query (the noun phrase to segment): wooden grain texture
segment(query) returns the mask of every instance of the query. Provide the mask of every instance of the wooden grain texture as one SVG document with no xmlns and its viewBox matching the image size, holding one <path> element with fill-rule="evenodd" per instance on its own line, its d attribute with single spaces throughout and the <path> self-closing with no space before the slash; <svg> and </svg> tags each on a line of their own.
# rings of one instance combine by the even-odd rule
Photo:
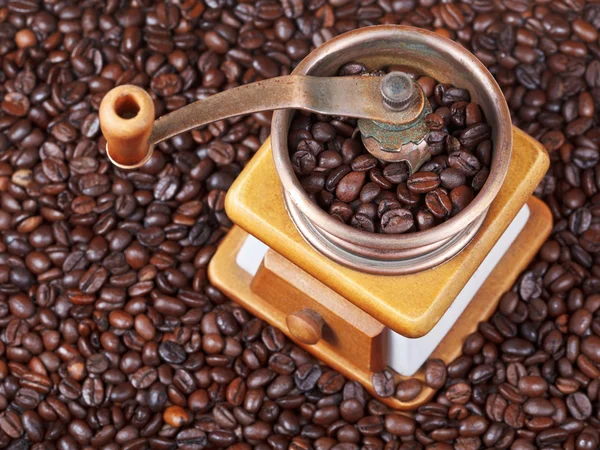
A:
<svg viewBox="0 0 600 450">
<path fill-rule="evenodd" d="M 151 98 L 146 91 L 137 86 L 131 85 L 121 85 L 111 90 L 102 100 L 99 111 L 100 123 L 103 135 L 106 139 L 108 152 L 113 161 L 123 166 L 135 166 L 144 160 L 149 152 L 149 145 L 148 140 L 151 133 L 155 117 L 155 109 Z"/>
<path fill-rule="evenodd" d="M 338 346 L 347 341 L 352 341 L 354 334 L 350 332 L 338 332 L 338 341 L 333 345 L 323 340 L 314 345 L 306 345 L 296 340 L 287 328 L 286 318 L 291 308 L 286 303 L 281 291 L 275 289 L 260 291 L 265 297 L 257 294 L 253 287 L 261 284 L 235 263 L 236 257 L 248 234 L 236 225 L 229 233 L 220 245 L 209 266 L 209 276 L 212 283 L 227 295 L 252 313 L 280 329 L 291 339 L 319 359 L 348 378 L 361 382 L 371 394 L 375 395 L 371 381 L 373 371 L 366 369 L 364 363 L 360 362 L 360 350 L 348 356 L 339 350 Z M 459 356 L 464 339 L 477 328 L 479 322 L 488 318 L 496 308 L 502 294 L 508 290 L 544 242 L 551 230 L 551 215 L 546 204 L 532 197 L 528 202 L 531 213 L 527 224 L 450 331 L 431 356 L 449 362 Z M 269 252 L 267 265 L 274 268 L 284 261 L 288 263 L 285 274 L 293 282 L 300 280 L 293 295 L 298 308 L 314 305 L 316 300 L 309 295 L 317 295 L 320 300 L 327 291 L 314 288 L 323 285 L 312 277 L 295 266 L 274 252 Z M 394 398 L 380 399 L 385 403 L 398 410 L 411 411 L 432 398 L 436 391 L 426 387 L 417 398 L 409 402 L 402 402 Z M 342 298 L 329 298 L 341 314 L 346 313 L 345 308 L 355 306 Z M 415 376 L 423 381 L 424 375 L 420 370 Z M 348 320 L 357 320 L 353 310 Z M 404 377 L 396 375 L 398 381 Z M 306 286 L 308 292 L 302 293 Z"/>
<path fill-rule="evenodd" d="M 308 345 L 313 345 L 320 341 L 323 337 L 323 329 L 326 325 L 321 315 L 315 311 L 309 308 L 303 308 L 291 313 L 286 316 L 286 325 L 292 335 L 301 342 Z"/>
<path fill-rule="evenodd" d="M 438 267 L 419 273 L 398 277 L 366 274 L 342 266 L 323 256 L 307 244 L 298 232 L 289 218 L 282 199 L 281 188 L 273 162 L 268 140 L 240 175 L 228 193 L 226 200 L 226 209 L 229 217 L 237 224 L 254 235 L 274 250 L 387 326 L 408 337 L 420 337 L 430 331 L 436 324 L 531 194 L 547 170 L 549 161 L 546 151 L 540 144 L 514 127 L 514 147 L 508 175 L 481 228 L 470 245 L 453 259 Z"/>
<path fill-rule="evenodd" d="M 252 282 L 252 291 L 268 301 L 271 306 L 278 309 L 287 316 L 306 308 L 312 309 L 320 315 L 326 324 L 323 331 L 322 341 L 333 348 L 342 358 L 353 359 L 356 365 L 364 370 L 379 371 L 385 367 L 384 325 L 379 322 L 286 259 L 269 249 L 260 268 Z"/>
</svg>

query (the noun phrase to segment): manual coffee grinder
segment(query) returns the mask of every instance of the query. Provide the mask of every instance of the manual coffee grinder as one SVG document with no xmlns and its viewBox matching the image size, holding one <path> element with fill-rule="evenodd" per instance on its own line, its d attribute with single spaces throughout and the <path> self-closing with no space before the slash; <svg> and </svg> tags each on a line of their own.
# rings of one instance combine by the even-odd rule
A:
<svg viewBox="0 0 600 450">
<path fill-rule="evenodd" d="M 373 394 L 372 374 L 389 368 L 399 380 L 405 377 L 423 378 L 421 367 L 427 358 L 439 358 L 449 363 L 460 354 L 463 339 L 492 314 L 502 294 L 509 289 L 549 235 L 552 226 L 550 210 L 531 194 L 549 167 L 549 159 L 542 145 L 512 126 L 506 102 L 493 77 L 475 57 L 459 45 L 432 32 L 403 26 L 374 26 L 350 32 L 329 41 L 310 53 L 290 75 L 241 86 L 196 102 L 155 120 L 151 96 L 136 86 L 119 86 L 107 94 L 100 108 L 101 127 L 107 142 L 106 155 L 121 169 L 136 169 L 148 161 L 154 145 L 175 135 L 215 121 L 264 110 L 274 110 L 271 135 L 237 179 L 226 197 L 226 212 L 235 225 L 221 243 L 208 269 L 211 282 L 247 310 L 282 330 L 293 341 L 348 378 L 358 380 Z M 355 229 L 332 218 L 309 198 L 294 174 L 288 152 L 288 132 L 295 109 L 330 115 L 355 117 L 367 122 L 360 132 L 369 151 L 379 158 L 404 161 L 417 166 L 427 157 L 423 119 L 429 105 L 421 90 L 404 73 L 392 72 L 384 77 L 362 76 L 334 77 L 340 67 L 349 62 L 360 62 L 372 70 L 398 66 L 468 90 L 481 107 L 492 129 L 494 148 L 489 178 L 471 204 L 451 219 L 428 230 L 404 235 L 382 235 Z M 413 400 L 404 403 L 392 397 L 382 400 L 396 409 L 411 410 L 429 400 L 435 392 L 427 387 Z"/>
</svg>

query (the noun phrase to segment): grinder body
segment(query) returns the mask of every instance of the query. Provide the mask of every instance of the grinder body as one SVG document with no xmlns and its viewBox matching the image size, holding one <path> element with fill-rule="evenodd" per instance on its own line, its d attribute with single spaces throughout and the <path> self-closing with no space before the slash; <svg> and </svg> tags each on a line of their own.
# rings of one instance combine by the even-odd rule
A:
<svg viewBox="0 0 600 450">
<path fill-rule="evenodd" d="M 502 294 L 508 290 L 550 233 L 552 222 L 548 207 L 531 195 L 549 167 L 549 159 L 544 147 L 511 125 L 509 111 L 501 91 L 492 76 L 476 58 L 459 45 L 428 31 L 402 26 L 378 26 L 355 30 L 330 40 L 307 56 L 290 75 L 240 86 L 186 106 L 154 121 L 152 98 L 135 86 L 119 86 L 106 96 L 100 107 L 101 126 L 107 141 L 107 155 L 120 169 L 134 170 L 148 161 L 156 144 L 175 135 L 216 121 L 263 110 L 274 110 L 271 136 L 236 180 L 226 198 L 226 212 L 236 225 L 228 234 L 209 265 L 210 282 L 253 313 L 285 332 L 292 340 L 346 376 L 362 382 L 373 394 L 372 375 L 387 368 L 399 379 L 412 376 L 424 378 L 420 367 L 428 356 L 449 362 L 459 355 L 463 339 L 492 314 Z M 432 228 L 407 234 L 378 234 L 355 229 L 329 216 L 307 195 L 291 166 L 288 145 L 289 128 L 296 108 L 327 115 L 356 117 L 366 151 L 385 161 L 405 161 L 412 173 L 432 156 L 425 141 L 425 117 L 432 109 L 420 88 L 403 72 L 392 72 L 384 77 L 334 77 L 342 65 L 356 61 L 372 71 L 397 66 L 470 91 L 471 100 L 480 106 L 490 126 L 493 149 L 490 172 L 486 182 L 471 203 L 454 216 Z M 432 398 L 434 391 L 426 387 L 414 400 L 404 402 L 391 397 L 383 400 L 398 409 L 412 409 Z"/>
<path fill-rule="evenodd" d="M 515 127 L 513 155 L 506 180 L 491 206 L 479 231 L 466 247 L 452 259 L 431 269 L 404 275 L 367 274 L 342 265 L 324 256 L 305 240 L 293 223 L 286 209 L 279 179 L 272 160 L 270 141 L 265 143 L 229 190 L 226 202 L 227 215 L 236 224 L 221 243 L 208 268 L 210 282 L 255 315 L 281 330 L 296 343 L 347 377 L 359 381 L 375 396 L 372 381 L 373 374 L 387 368 L 394 372 L 397 381 L 412 377 L 424 379 L 423 369 L 403 376 L 391 366 L 395 360 L 405 367 L 413 357 L 402 350 L 413 347 L 417 357 L 439 358 L 448 364 L 460 355 L 463 340 L 477 329 L 478 323 L 491 317 L 503 293 L 509 290 L 549 235 L 552 227 L 551 213 L 544 203 L 531 195 L 548 168 L 549 161 L 545 148 Z M 403 402 L 393 397 L 381 399 L 396 409 L 411 410 L 430 400 L 435 392 L 427 387 L 413 401 Z M 315 316 L 321 320 L 317 342 L 305 341 L 306 329 L 311 333 L 318 324 Z M 482 275 L 481 268 L 490 253 L 502 249 L 500 257 L 490 262 Z M 458 312 L 452 306 L 466 287 L 471 298 L 461 300 Z M 435 326 L 446 320 L 441 336 Z M 449 323 L 446 316 L 449 311 L 458 317 Z M 429 350 L 419 347 L 421 341 L 429 345 Z"/>
</svg>

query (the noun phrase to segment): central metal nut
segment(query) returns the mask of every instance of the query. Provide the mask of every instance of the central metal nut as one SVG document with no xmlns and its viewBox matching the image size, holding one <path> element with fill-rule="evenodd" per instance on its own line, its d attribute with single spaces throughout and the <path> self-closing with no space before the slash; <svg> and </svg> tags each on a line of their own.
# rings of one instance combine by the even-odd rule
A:
<svg viewBox="0 0 600 450">
<path fill-rule="evenodd" d="M 403 161 L 407 163 L 411 173 L 418 171 L 422 164 L 431 158 L 431 152 L 425 140 L 428 130 L 425 120 L 426 115 L 432 112 L 431 106 L 420 87 L 405 73 L 396 71 L 389 73 L 382 78 L 380 86 L 383 104 L 397 116 L 397 123 L 386 123 L 365 119 L 358 119 L 358 126 L 364 146 L 374 156 L 379 159 L 390 162 L 398 162 Z"/>
<path fill-rule="evenodd" d="M 414 87 L 413 82 L 409 76 L 405 73 L 396 71 L 388 74 L 383 78 L 380 88 L 384 103 L 392 110 L 400 111 L 406 109 L 410 103 L 411 100 L 414 93 Z"/>
</svg>

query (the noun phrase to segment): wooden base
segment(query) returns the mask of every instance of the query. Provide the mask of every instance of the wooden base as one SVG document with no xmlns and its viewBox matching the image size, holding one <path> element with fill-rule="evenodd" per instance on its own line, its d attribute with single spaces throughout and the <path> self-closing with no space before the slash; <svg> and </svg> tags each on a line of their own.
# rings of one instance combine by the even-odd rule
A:
<svg viewBox="0 0 600 450">
<path fill-rule="evenodd" d="M 236 225 L 222 242 L 209 267 L 209 276 L 213 284 L 252 313 L 280 329 L 296 343 L 345 376 L 360 382 L 375 396 L 371 381 L 373 372 L 381 370 L 384 363 L 383 339 L 384 325 L 304 271 L 273 251 L 269 251 L 255 278 L 236 264 L 236 257 L 247 236 L 246 232 Z M 430 357 L 450 362 L 460 355 L 462 344 L 467 335 L 476 330 L 479 322 L 488 319 L 493 313 L 502 294 L 508 290 L 536 253 L 551 231 L 551 215 L 546 205 L 532 196 L 527 203 L 530 209 L 530 217 L 524 228 L 453 327 Z M 287 327 L 286 318 L 290 313 L 300 310 L 305 307 L 310 307 L 321 314 L 328 326 L 319 342 L 313 345 L 307 345 L 297 340 Z M 393 398 L 381 399 L 390 406 L 400 410 L 411 410 L 430 400 L 436 392 L 426 387 L 417 398 L 410 402 L 403 402 Z M 423 380 L 423 374 L 420 370 L 415 377 Z M 398 380 L 404 378 L 397 374 Z"/>
</svg>

